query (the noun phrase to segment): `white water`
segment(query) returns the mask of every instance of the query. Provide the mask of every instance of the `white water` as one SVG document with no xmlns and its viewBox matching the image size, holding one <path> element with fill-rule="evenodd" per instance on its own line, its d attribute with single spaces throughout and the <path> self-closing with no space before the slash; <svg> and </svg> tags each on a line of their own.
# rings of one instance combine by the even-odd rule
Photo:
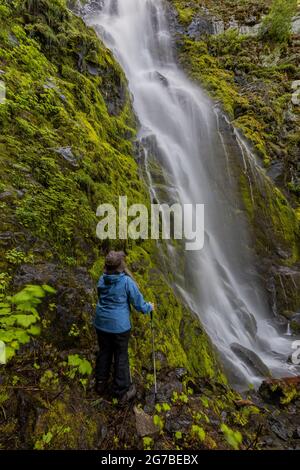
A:
<svg viewBox="0 0 300 470">
<path fill-rule="evenodd" d="M 245 386 L 251 383 L 257 385 L 263 376 L 238 350 L 237 344 L 255 353 L 272 372 L 276 376 L 288 375 L 287 357 L 292 352 L 291 341 L 283 333 L 279 334 L 273 324 L 274 318 L 252 261 L 246 224 L 237 203 L 238 197 L 234 183 L 235 179 L 230 168 L 231 148 L 224 142 L 231 132 L 229 127 L 220 131 L 213 105 L 200 90 L 187 79 L 174 60 L 171 41 L 162 1 L 158 0 L 104 0 L 102 10 L 88 15 L 87 22 L 93 25 L 114 54 L 126 73 L 134 100 L 134 107 L 141 125 L 139 138 L 145 150 L 148 181 L 152 196 L 161 201 L 160 193 L 152 175 L 148 159 L 155 157 L 165 169 L 172 186 L 169 194 L 184 203 L 205 204 L 205 245 L 203 250 L 185 254 L 185 269 L 182 273 L 178 267 L 181 254 L 170 244 L 166 258 L 168 269 L 177 270 L 177 288 L 192 310 L 197 314 L 218 351 L 234 385 Z"/>
</svg>

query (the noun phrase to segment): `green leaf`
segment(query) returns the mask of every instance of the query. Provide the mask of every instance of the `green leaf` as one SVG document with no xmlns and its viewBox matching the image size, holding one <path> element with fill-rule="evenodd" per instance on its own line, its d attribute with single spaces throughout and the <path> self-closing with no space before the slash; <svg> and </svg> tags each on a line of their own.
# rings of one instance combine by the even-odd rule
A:
<svg viewBox="0 0 300 470">
<path fill-rule="evenodd" d="M 198 438 L 202 443 L 205 439 L 206 434 L 203 428 L 197 425 L 192 425 L 192 434 L 198 435 L 197 436 Z"/>
<path fill-rule="evenodd" d="M 55 294 L 56 292 L 56 290 L 52 287 L 48 285 L 44 284 L 43 286 L 42 284 L 42 288 L 43 288 L 45 292 L 52 294 Z"/>
<path fill-rule="evenodd" d="M 3 307 L 1 308 L 0 309 L 0 315 L 2 316 L 11 314 L 11 308 L 9 307 L 5 308 L 7 307 Z"/>
<path fill-rule="evenodd" d="M 36 316 L 34 315 L 29 315 L 21 314 L 19 315 L 14 315 L 14 317 L 16 320 L 17 325 L 21 326 L 22 327 L 27 328 L 33 324 L 36 323 Z"/>
<path fill-rule="evenodd" d="M 32 325 L 27 331 L 27 333 L 28 333 L 34 336 L 38 336 L 39 335 L 41 331 L 40 327 L 36 325 Z"/>
<path fill-rule="evenodd" d="M 79 372 L 83 375 L 91 375 L 92 371 L 92 367 L 90 363 L 90 362 L 85 359 L 84 358 L 79 366 Z"/>
<path fill-rule="evenodd" d="M 27 332 L 21 329 L 20 329 L 16 331 L 15 334 L 16 339 L 22 344 L 25 344 L 29 342 L 30 341 L 30 337 L 27 333 Z"/>
<path fill-rule="evenodd" d="M 15 354 L 15 350 L 11 347 L 10 346 L 6 346 L 6 351 L 5 349 L 6 357 L 6 361 L 10 360 Z"/>
<path fill-rule="evenodd" d="M 81 360 L 79 356 L 76 354 L 74 355 L 69 355 L 68 358 L 68 364 L 71 366 L 79 366 Z"/>
</svg>

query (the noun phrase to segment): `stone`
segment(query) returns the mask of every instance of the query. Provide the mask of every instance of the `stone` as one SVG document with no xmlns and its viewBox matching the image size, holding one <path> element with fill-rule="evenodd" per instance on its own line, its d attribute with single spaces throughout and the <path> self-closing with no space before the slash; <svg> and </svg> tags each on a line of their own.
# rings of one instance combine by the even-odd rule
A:
<svg viewBox="0 0 300 470">
<path fill-rule="evenodd" d="M 298 17 L 294 17 L 292 21 L 292 29 L 293 33 L 298 34 L 300 33 L 300 16 L 296 16 Z"/>
<path fill-rule="evenodd" d="M 175 374 L 177 379 L 182 380 L 187 374 L 188 373 L 186 369 L 184 368 L 176 368 L 175 370 Z"/>
<path fill-rule="evenodd" d="M 135 420 L 136 425 L 137 433 L 140 437 L 149 436 L 157 434 L 159 432 L 159 428 L 154 424 L 152 416 L 144 412 L 142 409 L 135 406 L 134 408 Z"/>
<path fill-rule="evenodd" d="M 258 372 L 263 376 L 270 376 L 270 372 L 268 368 L 259 357 L 259 356 L 252 351 L 237 343 L 232 343 L 231 346 L 232 351 L 236 353 L 238 355 L 250 365 L 254 370 Z"/>
<path fill-rule="evenodd" d="M 281 423 L 277 422 L 271 425 L 271 429 L 274 433 L 277 436 L 284 441 L 287 441 L 289 437 L 284 427 Z"/>
<path fill-rule="evenodd" d="M 74 167 L 79 167 L 76 157 L 73 155 L 71 147 L 61 147 L 53 150 L 55 151 L 55 152 L 62 156 L 64 160 Z"/>
<path fill-rule="evenodd" d="M 188 414 L 184 414 L 181 412 L 175 415 L 173 414 L 167 414 L 165 424 L 165 430 L 170 433 L 174 433 L 178 431 L 182 432 L 184 433 L 189 431 L 193 422 L 192 416 Z"/>
<path fill-rule="evenodd" d="M 214 34 L 215 31 L 213 22 L 211 18 L 204 16 L 199 16 L 194 18 L 188 28 L 188 32 L 187 33 L 189 37 L 196 39 L 200 38 L 202 35 L 207 34 Z"/>
<path fill-rule="evenodd" d="M 276 181 L 282 179 L 284 172 L 284 165 L 282 161 L 277 161 L 273 163 L 272 163 L 270 167 L 267 171 L 267 175 L 274 181 Z"/>
<path fill-rule="evenodd" d="M 88 65 L 86 65 L 88 73 L 93 76 L 97 76 L 99 75 L 99 71 L 98 67 L 95 67 L 95 66 L 88 63 L 86 64 Z"/>
<path fill-rule="evenodd" d="M 298 427 L 294 430 L 293 437 L 295 439 L 300 439 L 300 426 L 296 426 Z"/>
</svg>

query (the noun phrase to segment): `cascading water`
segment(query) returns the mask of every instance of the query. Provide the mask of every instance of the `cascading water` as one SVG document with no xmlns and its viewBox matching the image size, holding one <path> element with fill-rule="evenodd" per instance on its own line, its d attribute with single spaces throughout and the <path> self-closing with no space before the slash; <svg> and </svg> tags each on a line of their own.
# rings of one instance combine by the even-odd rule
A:
<svg viewBox="0 0 300 470">
<path fill-rule="evenodd" d="M 234 174 L 230 165 L 232 146 L 232 131 L 224 121 L 221 127 L 212 103 L 179 69 L 173 56 L 172 44 L 162 0 L 104 0 L 99 11 L 88 15 L 86 19 L 97 31 L 116 57 L 126 73 L 134 101 L 134 108 L 140 122 L 139 140 L 144 149 L 151 196 L 161 202 L 161 188 L 153 177 L 148 159 L 155 157 L 164 169 L 169 183 L 168 193 L 170 200 L 178 200 L 182 203 L 205 204 L 205 244 L 203 250 L 183 253 L 169 243 L 167 257 L 170 268 L 177 272 L 176 286 L 189 307 L 197 314 L 218 351 L 233 384 L 243 387 L 250 383 L 257 385 L 269 368 L 274 376 L 288 375 L 287 358 L 292 351 L 290 339 L 278 333 L 274 325 L 274 316 L 271 312 L 252 259 L 247 232 L 247 224 L 239 206 Z M 242 141 L 235 144 L 240 155 L 244 153 Z"/>
</svg>

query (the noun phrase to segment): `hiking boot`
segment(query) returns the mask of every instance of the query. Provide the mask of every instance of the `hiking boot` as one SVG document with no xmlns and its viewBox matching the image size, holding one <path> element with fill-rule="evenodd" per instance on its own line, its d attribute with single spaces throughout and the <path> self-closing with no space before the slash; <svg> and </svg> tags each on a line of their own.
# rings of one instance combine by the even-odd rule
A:
<svg viewBox="0 0 300 470">
<path fill-rule="evenodd" d="M 119 405 L 124 405 L 130 401 L 134 398 L 137 392 L 136 388 L 134 384 L 131 384 L 131 385 L 128 391 L 121 397 L 119 401 Z"/>
<path fill-rule="evenodd" d="M 96 381 L 95 390 L 97 394 L 102 395 L 106 392 L 107 388 L 107 382 L 105 381 Z"/>
</svg>

